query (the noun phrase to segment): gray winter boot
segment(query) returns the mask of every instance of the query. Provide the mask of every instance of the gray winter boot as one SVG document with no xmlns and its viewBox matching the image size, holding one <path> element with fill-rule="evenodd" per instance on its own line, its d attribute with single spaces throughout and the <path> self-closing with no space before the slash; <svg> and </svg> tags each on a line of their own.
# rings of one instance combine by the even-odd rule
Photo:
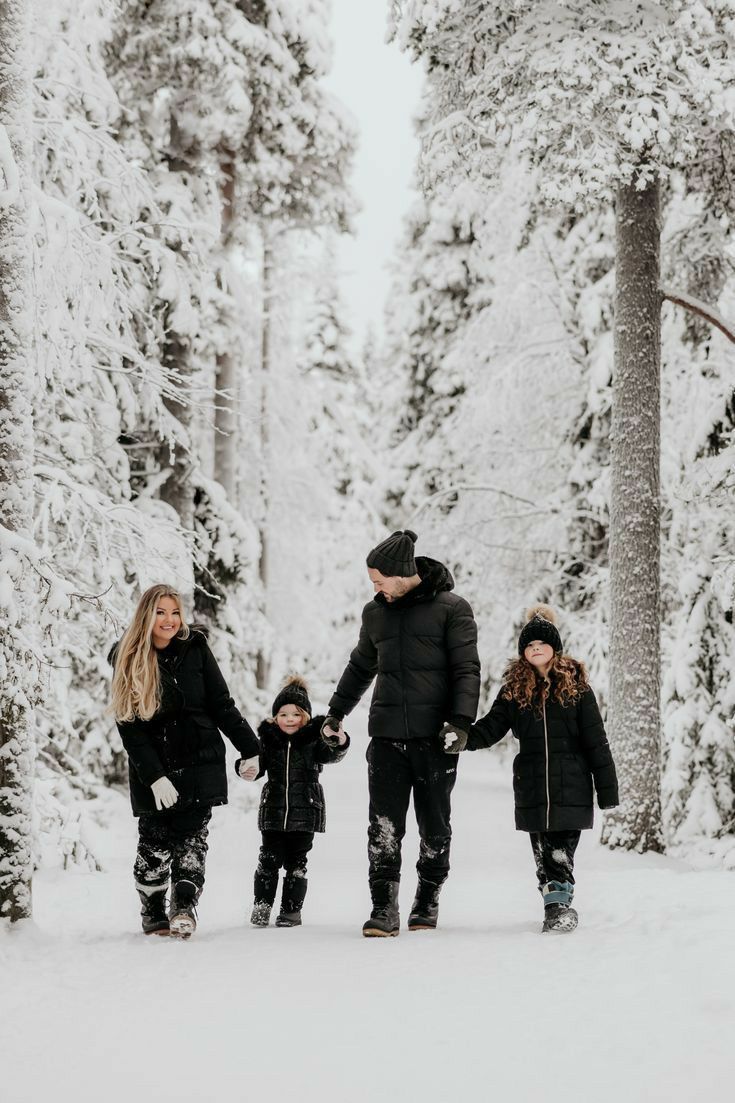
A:
<svg viewBox="0 0 735 1103">
<path fill-rule="evenodd" d="M 400 929 L 400 920 L 398 906 L 399 882 L 381 881 L 375 881 L 370 886 L 373 905 L 371 915 L 363 926 L 363 936 L 368 937 L 389 937 L 398 936 Z"/>
<path fill-rule="evenodd" d="M 567 933 L 573 931 L 578 926 L 578 914 L 571 904 L 574 892 L 574 886 L 569 882 L 560 882 L 552 881 L 544 885 L 542 892 L 544 900 L 544 921 L 541 933 L 553 932 L 560 933 Z"/>
<path fill-rule="evenodd" d="M 418 885 L 408 921 L 408 929 L 412 931 L 436 929 L 438 920 L 438 899 L 441 888 L 440 884 L 419 878 Z"/>
<path fill-rule="evenodd" d="M 171 935 L 184 940 L 188 939 L 195 932 L 197 924 L 195 907 L 198 895 L 197 886 L 191 881 L 183 879 L 176 882 L 173 887 L 169 912 L 169 925 Z"/>
</svg>

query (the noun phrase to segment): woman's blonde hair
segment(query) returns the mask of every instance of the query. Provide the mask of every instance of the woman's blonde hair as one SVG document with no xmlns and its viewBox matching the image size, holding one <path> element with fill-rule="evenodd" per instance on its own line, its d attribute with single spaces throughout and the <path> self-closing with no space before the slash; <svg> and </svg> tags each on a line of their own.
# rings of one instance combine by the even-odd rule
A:
<svg viewBox="0 0 735 1103">
<path fill-rule="evenodd" d="M 177 603 L 181 619 L 181 627 L 176 637 L 183 639 L 188 637 L 189 629 L 185 621 L 181 598 L 178 592 L 166 584 L 158 584 L 150 587 L 141 595 L 131 623 L 120 641 L 115 653 L 115 667 L 112 681 L 111 708 L 117 721 L 126 722 L 137 718 L 148 720 L 156 713 L 160 704 L 160 679 L 158 663 L 152 639 L 152 633 L 156 620 L 156 611 L 161 598 L 170 598 Z"/>
</svg>

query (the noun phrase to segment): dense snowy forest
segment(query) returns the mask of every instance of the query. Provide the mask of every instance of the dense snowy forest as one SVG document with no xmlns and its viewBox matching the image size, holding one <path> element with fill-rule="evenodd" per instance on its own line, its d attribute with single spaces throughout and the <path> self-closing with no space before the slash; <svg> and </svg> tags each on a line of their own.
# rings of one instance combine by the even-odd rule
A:
<svg viewBox="0 0 735 1103">
<path fill-rule="evenodd" d="M 181 589 L 209 637 L 239 704 L 254 719 L 265 714 L 272 690 L 290 668 L 304 672 L 324 700 L 345 663 L 369 589 L 363 563 L 371 543 L 395 526 L 417 530 L 420 552 L 445 561 L 478 617 L 484 692 L 494 692 L 528 603 L 544 599 L 559 608 L 567 650 L 585 660 L 610 716 L 611 740 L 628 782 L 628 803 L 605 829 L 611 847 L 708 853 L 735 868 L 735 381 L 732 324 L 735 319 L 735 3 L 719 0 L 608 4 L 401 0 L 385 5 L 390 37 L 426 71 L 416 144 L 417 201 L 396 247 L 386 311 L 365 346 L 351 332 L 334 248 L 358 208 L 349 178 L 359 127 L 325 85 L 331 54 L 328 0 L 7 0 L 0 7 L 0 632 L 0 898 L 3 916 L 14 920 L 30 913 L 30 878 L 41 851 L 63 865 L 97 866 L 87 811 L 103 787 L 125 785 L 126 761 L 109 709 L 109 648 L 127 623 L 140 589 L 162 579 Z M 649 266 L 640 273 L 630 259 L 630 240 Z M 653 389 L 628 395 L 644 375 Z"/>
</svg>

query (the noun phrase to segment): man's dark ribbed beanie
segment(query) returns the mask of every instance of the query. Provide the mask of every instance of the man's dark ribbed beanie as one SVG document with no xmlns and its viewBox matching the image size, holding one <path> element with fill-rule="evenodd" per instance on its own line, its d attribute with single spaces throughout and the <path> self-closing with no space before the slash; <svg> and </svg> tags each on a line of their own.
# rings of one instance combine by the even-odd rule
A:
<svg viewBox="0 0 735 1103">
<path fill-rule="evenodd" d="M 410 577 L 418 574 L 414 554 L 414 547 L 418 536 L 410 530 L 397 530 L 370 551 L 367 557 L 367 567 L 380 571 L 385 577 Z"/>
<path fill-rule="evenodd" d="M 294 676 L 287 681 L 274 700 L 272 707 L 271 715 L 275 717 L 280 709 L 285 705 L 292 704 L 302 709 L 312 716 L 312 708 L 308 693 L 306 684 L 301 678 Z"/>
</svg>

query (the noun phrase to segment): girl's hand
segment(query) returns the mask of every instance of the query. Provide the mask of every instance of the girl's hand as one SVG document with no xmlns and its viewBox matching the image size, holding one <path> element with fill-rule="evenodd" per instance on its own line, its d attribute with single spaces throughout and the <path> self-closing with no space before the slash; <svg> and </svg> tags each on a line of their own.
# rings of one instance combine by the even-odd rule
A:
<svg viewBox="0 0 735 1103">
<path fill-rule="evenodd" d="M 345 732 L 340 728 L 337 734 L 337 742 L 339 746 L 344 746 L 347 741 L 347 737 Z"/>
<path fill-rule="evenodd" d="M 240 763 L 238 770 L 239 774 L 244 780 L 251 781 L 255 780 L 259 771 L 259 759 L 257 757 L 244 760 Z"/>
</svg>

